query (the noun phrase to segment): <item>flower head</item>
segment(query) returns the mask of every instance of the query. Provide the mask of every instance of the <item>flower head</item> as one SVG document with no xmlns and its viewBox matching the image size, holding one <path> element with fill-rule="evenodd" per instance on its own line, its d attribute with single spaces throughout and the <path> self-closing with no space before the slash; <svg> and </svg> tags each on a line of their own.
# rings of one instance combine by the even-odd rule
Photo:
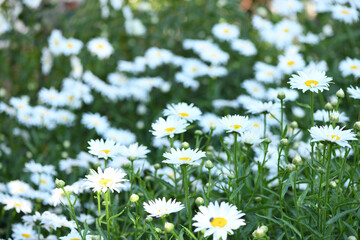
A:
<svg viewBox="0 0 360 240">
<path fill-rule="evenodd" d="M 172 148 L 170 153 L 168 152 L 163 154 L 163 156 L 167 159 L 162 162 L 166 163 L 180 165 L 184 164 L 191 165 L 200 165 L 199 160 L 204 157 L 205 157 L 205 152 L 201 151 L 197 149 L 193 150 L 189 148 L 187 149 L 181 149 L 177 148 L 177 149 Z"/>
<path fill-rule="evenodd" d="M 155 201 L 150 200 L 149 203 L 143 203 L 144 208 L 146 212 L 150 213 L 150 215 L 148 216 L 155 217 L 161 217 L 168 214 L 180 211 L 184 208 L 183 204 L 179 202 L 176 202 L 176 199 L 172 200 L 173 199 L 169 199 L 167 202 L 164 196 L 164 198 L 162 199 L 155 199 Z"/>
<path fill-rule="evenodd" d="M 173 116 L 176 118 L 184 119 L 189 122 L 192 122 L 199 119 L 201 115 L 201 113 L 200 109 L 194 106 L 194 104 L 188 104 L 183 102 L 179 102 L 181 103 L 175 104 L 167 105 L 167 110 L 166 108 L 163 112 L 165 116 Z"/>
<path fill-rule="evenodd" d="M 220 121 L 223 126 L 224 129 L 228 132 L 236 132 L 241 134 L 242 133 L 249 127 L 249 122 L 248 117 L 246 117 L 238 115 L 232 115 L 230 116 L 221 117 L 223 118 Z"/>
<path fill-rule="evenodd" d="M 112 192 L 116 191 L 119 192 L 121 188 L 126 187 L 121 183 L 129 180 L 123 178 L 127 175 L 124 173 L 119 169 L 110 168 L 106 168 L 103 172 L 99 166 L 97 173 L 95 170 L 91 169 L 90 171 L 90 175 L 87 175 L 85 181 L 85 187 L 90 188 L 95 192 L 103 191 L 101 192 L 105 193 L 108 189 Z"/>
<path fill-rule="evenodd" d="M 119 153 L 120 145 L 114 141 L 109 139 L 108 138 L 105 142 L 103 139 L 100 139 L 94 140 L 93 139 L 88 142 L 89 146 L 88 148 L 90 153 L 100 158 L 104 158 L 106 161 L 106 159 L 116 157 Z"/>
<path fill-rule="evenodd" d="M 312 71 L 298 71 L 298 75 L 294 74 L 293 74 L 288 83 L 289 83 L 291 88 L 295 88 L 301 90 L 305 92 L 309 90 L 312 92 L 314 92 L 318 93 L 318 91 L 323 92 L 323 90 L 329 90 L 329 83 L 331 83 L 332 79 L 331 77 L 327 77 L 324 72 L 314 70 Z"/>
<path fill-rule="evenodd" d="M 153 130 L 150 130 L 156 138 L 160 138 L 163 137 L 168 136 L 172 139 L 176 133 L 177 134 L 182 133 L 186 131 L 186 128 L 189 124 L 183 119 L 177 119 L 171 116 L 170 116 L 165 120 L 164 118 L 160 118 L 154 123 L 152 125 Z"/>
<path fill-rule="evenodd" d="M 192 225 L 196 227 L 195 232 L 201 231 L 205 230 L 204 238 L 205 237 L 212 235 L 214 240 L 220 240 L 218 239 L 227 240 L 227 233 L 233 234 L 233 230 L 235 230 L 242 226 L 246 225 L 244 220 L 240 218 L 245 215 L 245 214 L 240 211 L 238 211 L 236 207 L 228 203 L 222 202 L 220 203 L 216 202 L 214 203 L 210 203 L 208 207 L 202 206 L 199 207 L 200 212 L 195 215 L 193 219 L 195 221 Z"/>
<path fill-rule="evenodd" d="M 319 126 L 321 127 L 315 126 L 313 127 L 309 130 L 312 138 L 311 142 L 328 142 L 335 143 L 342 147 L 350 147 L 350 144 L 347 142 L 351 140 L 356 140 L 355 134 L 350 131 L 352 130 L 344 130 L 338 126 L 334 127 L 330 125 L 331 126 Z"/>
</svg>

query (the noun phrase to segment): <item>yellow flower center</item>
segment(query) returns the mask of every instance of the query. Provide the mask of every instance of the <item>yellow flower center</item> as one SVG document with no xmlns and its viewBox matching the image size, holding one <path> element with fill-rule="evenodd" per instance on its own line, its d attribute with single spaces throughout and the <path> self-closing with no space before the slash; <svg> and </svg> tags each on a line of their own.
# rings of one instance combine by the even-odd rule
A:
<svg viewBox="0 0 360 240">
<path fill-rule="evenodd" d="M 267 72 L 268 77 L 269 76 L 273 76 L 275 74 L 272 72 Z"/>
<path fill-rule="evenodd" d="M 67 46 L 68 48 L 72 48 L 73 46 L 73 44 L 72 43 L 68 43 Z"/>
<path fill-rule="evenodd" d="M 27 233 L 24 233 L 20 235 L 25 238 L 30 238 L 31 236 L 31 235 Z"/>
<path fill-rule="evenodd" d="M 295 64 L 295 62 L 293 61 L 289 61 L 287 62 L 288 66 L 291 66 Z"/>
<path fill-rule="evenodd" d="M 307 80 L 305 83 L 306 86 L 311 87 L 318 85 L 319 82 L 315 80 Z"/>
<path fill-rule="evenodd" d="M 227 221 L 226 219 L 221 217 L 216 217 L 218 218 L 212 218 L 211 217 L 210 222 L 213 227 L 221 227 L 221 228 L 227 225 Z"/>
<path fill-rule="evenodd" d="M 197 68 L 193 67 L 195 68 L 192 68 L 193 73 L 194 72 L 197 72 Z"/>
<path fill-rule="evenodd" d="M 41 179 L 40 182 L 42 184 L 46 184 L 47 182 L 46 181 Z"/>
<path fill-rule="evenodd" d="M 355 65 L 353 65 L 349 68 L 352 69 L 357 69 L 359 68 Z"/>
<path fill-rule="evenodd" d="M 331 140 L 334 140 L 335 137 L 335 140 L 340 140 L 340 137 L 337 135 L 331 135 Z M 326 136 L 329 137 L 329 135 Z"/>
<path fill-rule="evenodd" d="M 170 132 L 172 132 L 176 129 L 173 127 L 168 127 L 170 128 L 166 128 L 165 131 L 169 133 Z"/>
<path fill-rule="evenodd" d="M 102 150 L 99 152 L 104 152 L 107 156 L 109 154 L 110 150 Z"/>
<path fill-rule="evenodd" d="M 101 49 L 103 49 L 103 45 L 102 44 L 98 44 L 98 48 Z"/>
<path fill-rule="evenodd" d="M 188 162 L 190 162 L 192 159 L 188 157 L 183 157 L 178 159 Z"/>
<path fill-rule="evenodd" d="M 258 128 L 260 127 L 258 123 L 256 123 L 252 126 Z"/>
<path fill-rule="evenodd" d="M 21 188 L 19 188 L 18 191 L 22 193 L 25 191 Z"/>
<path fill-rule="evenodd" d="M 289 31 L 289 29 L 284 29 L 284 32 L 288 33 Z"/>
<path fill-rule="evenodd" d="M 69 239 L 72 240 L 81 240 L 78 238 L 71 238 L 73 239 Z"/>
<path fill-rule="evenodd" d="M 17 207 L 21 207 L 22 205 L 21 204 L 16 202 L 14 205 Z"/>
<path fill-rule="evenodd" d="M 345 10 L 343 10 L 340 12 L 346 15 L 350 14 L 349 13 L 349 11 Z"/>
<path fill-rule="evenodd" d="M 230 32 L 229 29 L 224 29 L 224 33 L 227 34 Z"/>
<path fill-rule="evenodd" d="M 189 114 L 187 113 L 178 113 L 180 116 L 185 117 L 189 117 Z"/>
<path fill-rule="evenodd" d="M 101 179 L 99 182 L 99 184 L 106 186 L 107 186 L 108 183 L 112 183 L 114 182 L 110 179 Z"/>
<path fill-rule="evenodd" d="M 229 126 L 232 127 L 236 130 L 240 129 L 238 128 L 242 128 L 242 126 L 241 125 L 233 125 Z"/>
</svg>

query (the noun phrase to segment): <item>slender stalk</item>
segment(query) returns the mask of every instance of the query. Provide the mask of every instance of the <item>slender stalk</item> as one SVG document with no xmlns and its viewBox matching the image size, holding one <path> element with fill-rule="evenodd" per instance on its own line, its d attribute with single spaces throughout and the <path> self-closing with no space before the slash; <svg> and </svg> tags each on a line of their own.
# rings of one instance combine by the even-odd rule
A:
<svg viewBox="0 0 360 240">
<path fill-rule="evenodd" d="M 310 91 L 310 107 L 311 123 L 311 127 L 314 126 L 314 93 Z"/>
<path fill-rule="evenodd" d="M 99 190 L 97 193 L 98 211 L 98 220 L 97 218 L 99 226 L 101 227 L 101 223 L 100 219 L 101 215 L 101 193 Z M 101 240 L 101 234 L 99 231 L 99 235 L 100 239 Z"/>
<path fill-rule="evenodd" d="M 41 238 L 40 235 L 41 237 L 41 226 L 42 225 L 38 224 L 37 229 L 38 240 L 42 239 Z"/>
<path fill-rule="evenodd" d="M 302 240 L 304 235 L 303 233 L 302 226 L 300 222 L 302 220 L 299 220 L 300 214 L 299 207 L 297 203 L 298 198 L 297 194 L 297 190 L 296 186 L 297 180 L 298 166 L 295 170 L 294 179 L 294 184 L 293 188 L 294 194 L 294 202 L 296 210 L 296 215 L 297 215 L 296 217 L 297 221 L 299 224 L 299 226 L 302 238 Z"/>
<path fill-rule="evenodd" d="M 238 167 L 237 152 L 237 132 L 234 132 L 234 143 L 233 147 L 234 159 L 235 173 L 235 177 L 238 178 L 238 169 L 239 165 Z"/>
<path fill-rule="evenodd" d="M 319 187 L 318 192 L 318 198 L 317 202 L 318 206 L 318 225 L 319 229 L 322 229 L 322 213 L 321 215 L 322 209 L 321 199 L 322 197 L 322 186 L 323 174 L 321 170 L 320 173 Z M 322 164 L 326 163 L 325 162 L 325 157 L 326 149 L 324 145 L 323 154 L 323 159 Z"/>
<path fill-rule="evenodd" d="M 187 175 L 188 175 L 188 168 L 187 170 L 188 165 L 184 165 L 184 163 L 181 167 L 183 178 L 184 187 L 185 193 L 185 198 L 186 206 L 188 221 L 189 225 L 188 228 L 191 232 L 191 225 L 192 217 L 190 201 L 189 190 L 189 179 Z"/>
<path fill-rule="evenodd" d="M 109 188 L 105 194 L 105 201 L 106 213 L 107 229 L 107 239 L 110 239 L 110 224 L 109 217 L 110 219 L 109 208 L 109 199 L 110 195 Z"/>
<path fill-rule="evenodd" d="M 208 169 L 209 175 L 208 183 L 207 196 L 207 205 L 209 204 L 210 200 L 211 186 L 211 170 L 210 168 Z"/>
<path fill-rule="evenodd" d="M 164 229 L 165 240 L 169 239 L 167 237 L 167 233 L 165 229 L 165 225 L 166 223 L 164 215 L 162 218 L 161 216 L 162 220 Z"/>
<path fill-rule="evenodd" d="M 283 138 L 283 111 L 284 111 L 283 107 L 284 103 L 283 104 L 283 99 L 279 100 L 281 101 L 281 118 L 280 125 L 280 129 L 281 135 L 280 133 L 280 138 Z"/>
<path fill-rule="evenodd" d="M 328 211 L 329 194 L 329 190 L 330 172 L 331 160 L 332 148 L 332 144 L 330 143 L 328 148 L 327 163 L 326 179 L 325 199 L 325 205 L 324 203 L 325 211 L 325 222 L 328 217 L 327 215 Z M 324 231 L 325 233 L 325 229 L 324 227 Z"/>
<path fill-rule="evenodd" d="M 265 111 L 264 116 L 264 124 L 263 137 L 265 140 L 266 136 L 266 120 L 267 114 Z"/>
</svg>

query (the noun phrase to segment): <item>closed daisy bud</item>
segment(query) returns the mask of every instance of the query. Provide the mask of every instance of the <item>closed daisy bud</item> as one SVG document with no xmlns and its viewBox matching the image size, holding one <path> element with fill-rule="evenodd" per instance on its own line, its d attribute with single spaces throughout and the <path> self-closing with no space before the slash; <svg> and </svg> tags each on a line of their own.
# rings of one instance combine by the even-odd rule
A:
<svg viewBox="0 0 360 240">
<path fill-rule="evenodd" d="M 197 130 L 194 132 L 196 133 L 194 134 L 199 136 L 203 135 L 203 132 L 201 130 Z"/>
<path fill-rule="evenodd" d="M 182 142 L 181 147 L 185 149 L 188 149 L 190 146 L 188 142 Z"/>
<path fill-rule="evenodd" d="M 280 90 L 277 95 L 277 97 L 280 101 L 281 100 L 285 99 L 286 95 L 285 95 L 284 91 Z"/>
<path fill-rule="evenodd" d="M 337 111 L 332 111 L 330 115 L 330 120 L 333 122 L 338 122 L 339 120 L 339 112 Z"/>
<path fill-rule="evenodd" d="M 295 154 L 297 155 L 292 159 L 292 163 L 298 166 L 301 165 L 302 165 L 303 162 L 301 156 L 299 154 Z"/>
<path fill-rule="evenodd" d="M 360 121 L 358 121 L 354 123 L 354 128 L 356 131 L 360 131 Z"/>
<path fill-rule="evenodd" d="M 325 110 L 329 111 L 333 109 L 333 108 L 332 104 L 328 102 L 329 103 L 326 103 L 324 107 L 325 109 Z"/>
<path fill-rule="evenodd" d="M 252 234 L 253 237 L 256 238 L 261 238 L 266 236 L 266 232 L 262 228 L 258 227 Z"/>
<path fill-rule="evenodd" d="M 153 221 L 153 218 L 151 216 L 147 216 L 145 220 L 148 224 L 149 223 Z"/>
<path fill-rule="evenodd" d="M 135 203 L 139 200 L 139 196 L 136 194 L 132 194 L 130 197 L 130 201 L 134 203 Z"/>
<path fill-rule="evenodd" d="M 298 123 L 296 121 L 292 121 L 294 122 L 291 122 L 290 127 L 296 129 L 294 128 L 298 128 Z"/>
<path fill-rule="evenodd" d="M 197 197 L 195 201 L 196 205 L 199 206 L 203 205 L 204 203 L 204 199 L 201 197 Z"/>
<path fill-rule="evenodd" d="M 65 186 L 65 182 L 62 180 L 56 178 L 55 183 L 57 188 L 61 188 Z"/>
<path fill-rule="evenodd" d="M 154 166 L 155 169 L 160 169 L 161 167 L 162 166 L 158 163 L 154 164 Z"/>
<path fill-rule="evenodd" d="M 344 98 L 345 96 L 345 94 L 343 90 L 341 89 L 340 89 L 336 92 L 336 96 L 339 98 Z"/>
<path fill-rule="evenodd" d="M 167 222 L 166 222 L 164 226 L 164 230 L 167 232 L 172 232 L 174 229 L 174 224 Z"/>
<path fill-rule="evenodd" d="M 205 168 L 209 169 L 209 170 L 213 168 L 214 166 L 211 160 L 207 160 L 205 164 Z"/>
<path fill-rule="evenodd" d="M 329 184 L 331 188 L 336 188 L 337 187 L 337 183 L 334 181 L 330 181 L 330 183 Z"/>
<path fill-rule="evenodd" d="M 356 240 L 358 239 L 354 236 L 350 236 L 346 239 L 349 240 Z"/>
<path fill-rule="evenodd" d="M 287 138 L 284 138 L 280 140 L 280 144 L 283 146 L 287 146 L 289 143 Z"/>
<path fill-rule="evenodd" d="M 268 232 L 268 227 L 264 225 L 263 224 L 260 228 L 266 233 Z"/>
<path fill-rule="evenodd" d="M 229 179 L 234 179 L 235 177 L 235 175 L 231 173 L 227 174 L 227 175 Z"/>
<path fill-rule="evenodd" d="M 287 165 L 287 170 L 290 171 L 290 172 L 295 170 L 296 168 L 297 167 L 293 164 L 291 163 Z"/>
</svg>

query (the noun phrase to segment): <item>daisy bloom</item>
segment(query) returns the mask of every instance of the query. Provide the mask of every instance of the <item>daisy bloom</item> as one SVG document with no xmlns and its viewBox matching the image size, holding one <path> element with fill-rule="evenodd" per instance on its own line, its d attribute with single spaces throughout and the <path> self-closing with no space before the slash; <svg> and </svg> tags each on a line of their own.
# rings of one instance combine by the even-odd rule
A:
<svg viewBox="0 0 360 240">
<path fill-rule="evenodd" d="M 360 60 L 355 58 L 352 59 L 352 58 L 347 57 L 346 59 L 341 61 L 339 65 L 339 69 L 344 77 L 351 75 L 355 76 L 356 78 L 360 77 Z"/>
<path fill-rule="evenodd" d="M 171 116 L 170 116 L 165 120 L 164 118 L 160 118 L 154 123 L 152 125 L 153 130 L 150 130 L 156 138 L 160 138 L 163 137 L 168 136 L 172 139 L 176 133 L 177 134 L 182 133 L 186 131 L 186 127 L 189 125 L 185 120 L 181 119 L 177 119 Z"/>
<path fill-rule="evenodd" d="M 102 191 L 104 194 L 108 189 L 112 192 L 116 191 L 119 192 L 121 188 L 126 187 L 121 183 L 129 180 L 123 178 L 127 175 L 124 173 L 119 169 L 110 168 L 106 168 L 103 172 L 99 166 L 97 173 L 95 170 L 91 169 L 90 171 L 90 175 L 87 175 L 84 183 L 86 188 L 92 188 L 93 192 L 98 192 Z"/>
<path fill-rule="evenodd" d="M 97 56 L 100 59 L 105 59 L 110 57 L 110 56 L 114 51 L 113 47 L 112 46 L 108 41 L 107 39 L 103 38 L 93 38 L 95 39 L 91 39 L 87 44 L 87 47 L 90 53 Z"/>
<path fill-rule="evenodd" d="M 99 158 L 104 158 L 106 161 L 108 158 L 112 158 L 118 155 L 119 155 L 120 145 L 114 141 L 110 139 L 108 139 L 105 141 L 102 139 L 100 139 L 94 140 L 93 139 L 88 142 L 89 145 L 88 150 L 89 148 L 89 153 L 94 155 L 98 157 Z"/>
<path fill-rule="evenodd" d="M 199 207 L 200 212 L 195 215 L 193 219 L 195 221 L 192 225 L 196 227 L 195 232 L 197 232 L 205 230 L 204 237 L 212 235 L 214 240 L 220 240 L 218 239 L 227 240 L 227 233 L 234 234 L 233 230 L 235 230 L 242 226 L 246 225 L 245 220 L 240 218 L 246 215 L 240 211 L 238 211 L 236 207 L 228 203 L 222 202 L 220 204 L 216 201 L 215 203 L 210 203 L 208 207 L 202 206 Z"/>
<path fill-rule="evenodd" d="M 172 200 L 173 199 L 169 199 L 167 202 L 164 196 L 164 198 L 162 199 L 155 199 L 155 201 L 150 200 L 148 204 L 144 202 L 143 204 L 145 211 L 149 213 L 151 217 L 161 217 L 168 214 L 177 212 L 183 209 L 184 205 L 180 202 L 176 202 L 176 199 Z"/>
<path fill-rule="evenodd" d="M 146 158 L 146 154 L 150 152 L 150 151 L 146 146 L 140 145 L 136 142 L 137 143 L 132 144 L 129 146 L 120 146 L 119 153 L 120 151 L 120 155 L 129 159 L 131 158 L 134 159 L 142 159 Z"/>
<path fill-rule="evenodd" d="M 331 9 L 332 13 L 332 17 L 335 19 L 342 21 L 346 23 L 351 24 L 358 21 L 359 17 L 359 15 L 356 9 L 357 8 L 342 6 L 344 5 L 336 4 L 338 5 L 334 5 Z"/>
<path fill-rule="evenodd" d="M 356 86 L 355 88 L 352 86 L 351 86 L 347 88 L 347 92 L 348 92 L 351 98 L 356 99 L 360 99 L 360 88 Z"/>
<path fill-rule="evenodd" d="M 335 143 L 342 147 L 350 147 L 349 141 L 353 140 L 357 140 L 356 135 L 350 130 L 344 130 L 338 126 L 337 125 L 334 129 L 332 125 L 328 126 L 319 126 L 321 127 L 315 126 L 313 127 L 309 130 L 312 138 L 311 142 L 328 142 Z"/>
<path fill-rule="evenodd" d="M 18 214 L 20 211 L 24 213 L 28 213 L 32 212 L 32 205 L 31 201 L 18 197 L 14 197 L 6 196 L 1 199 L 1 203 L 5 204 L 6 206 L 3 208 L 6 210 L 15 209 Z"/>
<path fill-rule="evenodd" d="M 175 118 L 179 118 L 184 119 L 189 122 L 192 122 L 199 119 L 201 115 L 201 112 L 199 108 L 195 107 L 193 103 L 189 104 L 182 102 L 181 102 L 177 104 L 168 104 L 166 109 L 163 112 L 164 116 L 174 116 Z"/>
<path fill-rule="evenodd" d="M 12 237 L 15 240 L 20 240 L 25 239 L 34 240 L 38 239 L 38 235 L 36 233 L 32 228 L 32 226 L 28 226 L 21 224 L 17 223 L 12 226 L 12 232 L 13 230 Z"/>
<path fill-rule="evenodd" d="M 72 229 L 72 230 L 68 235 L 61 237 L 60 236 L 60 240 L 73 240 L 77 239 L 75 240 L 80 239 L 78 240 L 82 239 L 79 233 L 79 232 L 74 229 Z M 86 240 L 90 240 L 91 239 L 90 236 L 85 236 L 85 238 Z"/>
<path fill-rule="evenodd" d="M 236 132 L 241 134 L 242 133 L 249 127 L 249 121 L 247 115 L 246 117 L 238 115 L 230 115 L 228 116 L 222 117 L 220 121 L 223 126 L 224 130 L 225 130 L 228 132 Z"/>
<path fill-rule="evenodd" d="M 318 91 L 322 92 L 325 90 L 329 90 L 329 83 L 331 83 L 332 79 L 331 77 L 327 77 L 324 72 L 323 72 L 315 70 L 313 71 L 306 72 L 300 71 L 298 71 L 298 75 L 294 74 L 293 74 L 288 83 L 289 83 L 291 88 L 296 89 L 303 90 L 301 91 L 305 92 L 309 90 L 312 92 L 318 93 Z"/>
<path fill-rule="evenodd" d="M 198 151 L 198 149 L 193 150 L 189 148 L 187 149 L 171 148 L 170 153 L 168 152 L 163 154 L 163 156 L 167 159 L 162 162 L 166 163 L 180 165 L 184 164 L 193 165 L 200 165 L 200 161 L 199 160 L 204 157 L 205 157 L 205 152 L 202 151 Z"/>
<path fill-rule="evenodd" d="M 222 41 L 226 41 L 233 40 L 239 37 L 240 32 L 237 26 L 223 22 L 224 23 L 220 23 L 213 26 L 212 31 L 215 37 Z"/>
</svg>

